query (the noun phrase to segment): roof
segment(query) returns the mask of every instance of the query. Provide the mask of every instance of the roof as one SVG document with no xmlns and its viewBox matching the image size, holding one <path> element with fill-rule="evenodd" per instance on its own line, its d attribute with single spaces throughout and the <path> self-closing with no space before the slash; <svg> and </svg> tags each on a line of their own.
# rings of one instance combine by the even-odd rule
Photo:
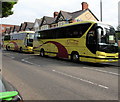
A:
<svg viewBox="0 0 120 102">
<path fill-rule="evenodd" d="M 70 13 L 70 14 L 72 17 L 72 19 L 74 19 L 79 16 L 81 15 L 89 9 L 85 10 L 82 10 L 84 11 L 80 10 L 75 12 Z"/>
<path fill-rule="evenodd" d="M 20 30 L 21 31 L 23 31 L 27 29 L 32 30 L 33 30 L 34 23 L 30 22 L 23 22 L 25 23 L 21 23 Z"/>
<path fill-rule="evenodd" d="M 72 14 L 71 16 L 69 12 L 61 11 L 60 11 L 64 18 L 65 20 L 67 17 L 68 20 L 72 18 Z"/>
<path fill-rule="evenodd" d="M 14 26 L 14 31 L 17 31 L 18 33 L 20 26 L 16 26 L 18 25 Z"/>
<path fill-rule="evenodd" d="M 41 19 L 37 19 L 34 21 L 39 23 L 38 24 L 39 26 L 42 22 L 42 18 Z M 35 23 L 34 22 L 34 24 L 35 24 Z"/>
<path fill-rule="evenodd" d="M 41 25 L 48 24 L 52 24 L 50 23 L 54 22 L 55 18 L 52 17 L 44 16 L 42 19 Z"/>
<path fill-rule="evenodd" d="M 13 32 L 14 30 L 14 28 L 15 26 L 11 27 L 10 28 L 10 32 Z"/>
<path fill-rule="evenodd" d="M 23 23 L 22 22 L 19 30 L 21 31 L 25 29 L 25 24 Z"/>
<path fill-rule="evenodd" d="M 31 30 L 33 29 L 34 23 L 30 22 L 23 22 L 27 25 L 26 26 L 25 28 Z"/>
<path fill-rule="evenodd" d="M 90 9 L 85 9 L 87 10 L 81 10 L 73 12 L 60 11 L 59 15 L 58 16 L 55 21 L 57 21 L 61 15 L 63 16 L 64 20 L 73 20 L 87 11 L 88 11 L 95 17 L 97 21 L 99 21 L 96 16 L 92 13 Z"/>
</svg>

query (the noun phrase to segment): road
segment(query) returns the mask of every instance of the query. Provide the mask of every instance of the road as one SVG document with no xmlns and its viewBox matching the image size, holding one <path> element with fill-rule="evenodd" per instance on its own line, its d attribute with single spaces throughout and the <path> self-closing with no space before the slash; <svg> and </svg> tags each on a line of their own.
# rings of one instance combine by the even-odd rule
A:
<svg viewBox="0 0 120 102">
<path fill-rule="evenodd" d="M 118 72 L 119 67 L 117 65 L 101 64 L 81 63 L 83 62 L 77 63 L 75 63 L 65 60 L 58 59 L 46 57 L 42 57 L 35 55 L 31 54 L 27 54 L 15 52 L 7 51 L 3 51 L 3 55 L 2 60 L 3 58 L 2 69 L 2 73 L 5 79 L 7 80 L 15 86 L 20 92 L 23 97 L 24 100 L 118 100 L 118 77 L 120 76 Z"/>
</svg>

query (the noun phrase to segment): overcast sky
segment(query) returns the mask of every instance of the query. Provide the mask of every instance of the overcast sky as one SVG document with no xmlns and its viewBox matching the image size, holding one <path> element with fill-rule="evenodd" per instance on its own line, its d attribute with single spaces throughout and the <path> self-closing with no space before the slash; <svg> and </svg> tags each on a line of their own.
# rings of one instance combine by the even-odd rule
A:
<svg viewBox="0 0 120 102">
<path fill-rule="evenodd" d="M 89 5 L 89 9 L 95 14 L 98 19 L 100 19 L 100 0 L 19 0 L 17 4 L 13 7 L 14 14 L 6 18 L 3 18 L 2 20 L 2 24 L 6 24 L 19 25 L 24 22 L 34 22 L 36 18 L 42 18 L 44 16 L 48 16 L 52 17 L 53 16 L 53 12 L 63 10 L 63 11 L 72 12 L 77 11 L 82 9 L 81 3 L 83 2 L 87 2 Z M 103 22 L 104 22 L 108 23 L 112 25 L 116 28 L 118 24 L 118 3 L 120 0 L 102 0 L 103 6 Z"/>
</svg>

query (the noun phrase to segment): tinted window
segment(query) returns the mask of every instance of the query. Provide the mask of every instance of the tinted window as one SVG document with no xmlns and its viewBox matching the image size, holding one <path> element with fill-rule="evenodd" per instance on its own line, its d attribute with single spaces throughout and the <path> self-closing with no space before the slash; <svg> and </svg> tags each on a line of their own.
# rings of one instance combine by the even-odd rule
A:
<svg viewBox="0 0 120 102">
<path fill-rule="evenodd" d="M 9 40 L 10 40 L 10 35 L 5 35 L 4 37 L 4 41 Z"/>
<path fill-rule="evenodd" d="M 87 31 L 91 24 L 89 23 L 84 24 L 73 25 L 65 27 L 64 27 L 47 30 L 37 32 L 39 33 L 39 39 L 53 39 L 57 38 L 55 39 L 60 38 L 79 38 Z"/>
<path fill-rule="evenodd" d="M 15 34 L 11 35 L 11 40 L 22 40 L 26 37 L 26 33 L 21 33 L 19 34 Z"/>
</svg>

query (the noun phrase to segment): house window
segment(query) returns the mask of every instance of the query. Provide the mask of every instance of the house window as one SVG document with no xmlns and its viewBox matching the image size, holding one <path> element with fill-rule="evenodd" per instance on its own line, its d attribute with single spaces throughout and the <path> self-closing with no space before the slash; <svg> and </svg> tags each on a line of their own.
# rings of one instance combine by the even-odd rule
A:
<svg viewBox="0 0 120 102">
<path fill-rule="evenodd" d="M 1 26 L 0 29 L 0 30 L 4 30 L 5 28 Z"/>
<path fill-rule="evenodd" d="M 60 22 L 58 22 L 58 26 L 61 26 L 67 23 L 64 21 Z"/>
<path fill-rule="evenodd" d="M 39 27 L 35 27 L 35 31 L 39 31 Z"/>
<path fill-rule="evenodd" d="M 47 25 L 43 25 L 41 28 L 41 30 L 44 30 L 49 28 L 49 26 Z"/>
</svg>

